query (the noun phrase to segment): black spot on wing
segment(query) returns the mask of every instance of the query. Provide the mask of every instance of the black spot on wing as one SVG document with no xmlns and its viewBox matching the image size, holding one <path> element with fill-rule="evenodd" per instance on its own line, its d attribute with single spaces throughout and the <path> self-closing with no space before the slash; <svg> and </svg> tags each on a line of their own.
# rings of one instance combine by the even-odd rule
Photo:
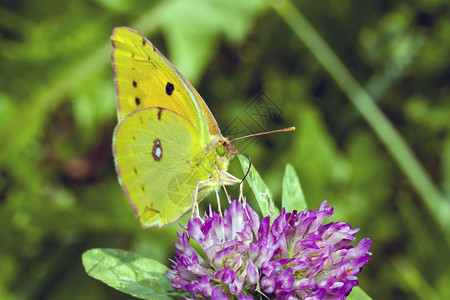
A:
<svg viewBox="0 0 450 300">
<path fill-rule="evenodd" d="M 142 40 L 142 46 L 145 46 L 146 44 L 144 37 Z"/>
<path fill-rule="evenodd" d="M 141 102 L 140 98 L 139 97 L 135 97 L 135 100 L 136 106 L 139 106 Z"/>
<path fill-rule="evenodd" d="M 132 86 L 136 88 L 137 86 L 137 83 L 134 79 L 132 83 L 134 85 Z"/>
<path fill-rule="evenodd" d="M 168 82 L 167 81 L 166 88 L 166 94 L 170 96 L 170 94 L 171 96 L 174 90 L 174 85 L 172 83 Z"/>
<path fill-rule="evenodd" d="M 158 120 L 161 121 L 162 109 L 163 108 L 159 108 L 158 113 Z"/>
<path fill-rule="evenodd" d="M 157 210 L 147 206 L 146 208 L 145 206 L 144 214 L 160 214 L 160 211 Z M 153 206 L 153 203 L 149 204 L 152 206 Z"/>
<path fill-rule="evenodd" d="M 155 139 L 153 143 L 154 143 L 152 151 L 152 155 L 154 160 L 157 161 L 161 161 L 161 160 L 163 156 L 163 150 L 161 142 L 159 139 Z"/>
</svg>

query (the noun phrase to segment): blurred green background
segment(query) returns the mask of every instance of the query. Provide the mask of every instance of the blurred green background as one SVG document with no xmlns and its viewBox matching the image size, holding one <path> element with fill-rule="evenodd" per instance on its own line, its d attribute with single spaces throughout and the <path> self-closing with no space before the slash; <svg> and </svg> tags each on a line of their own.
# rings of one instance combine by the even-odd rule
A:
<svg viewBox="0 0 450 300">
<path fill-rule="evenodd" d="M 371 237 L 373 257 L 359 277 L 361 287 L 375 299 L 450 299 L 450 215 L 449 208 L 450 186 L 450 4 L 448 0 L 378 1 L 299 1 L 295 2 L 250 0 L 142 1 L 135 0 L 45 1 L 2 0 L 0 13 L 0 299 L 131 299 L 84 274 L 80 256 L 86 250 L 97 246 L 131 250 L 166 263 L 173 253 L 178 224 L 162 229 L 142 230 L 118 184 L 111 153 L 112 132 L 116 122 L 114 85 L 110 57 L 112 49 L 109 38 L 114 26 L 129 26 L 147 36 L 198 89 L 223 129 L 243 128 L 250 132 L 297 126 L 297 131 L 259 137 L 237 144 L 241 151 L 246 152 L 280 202 L 281 176 L 288 161 L 297 169 L 310 210 L 326 199 L 337 209 L 333 220 L 347 222 L 361 229 L 356 238 Z M 262 117 L 253 114 L 260 103 L 274 103 L 271 110 L 262 110 Z M 231 166 L 233 175 L 243 177 L 237 159 Z M 251 190 L 246 185 L 245 194 L 251 197 Z"/>
</svg>

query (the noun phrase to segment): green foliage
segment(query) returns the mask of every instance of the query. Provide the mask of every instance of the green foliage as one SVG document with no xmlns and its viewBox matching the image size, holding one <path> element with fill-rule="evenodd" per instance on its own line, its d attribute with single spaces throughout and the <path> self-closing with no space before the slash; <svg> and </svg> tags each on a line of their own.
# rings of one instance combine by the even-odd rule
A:
<svg viewBox="0 0 450 300">
<path fill-rule="evenodd" d="M 357 287 L 353 288 L 351 293 L 350 294 L 347 298 L 347 300 L 366 300 L 373 299 L 365 293 L 358 285 Z"/>
<path fill-rule="evenodd" d="M 307 209 L 307 204 L 305 200 L 301 186 L 297 175 L 292 165 L 288 164 L 287 163 L 283 179 L 282 190 L 282 205 L 288 213 L 294 210 L 301 211 Z"/>
<path fill-rule="evenodd" d="M 273 202 L 273 198 L 272 194 L 270 190 L 265 183 L 253 165 L 250 170 L 247 177 L 247 181 L 254 194 L 260 209 L 262 217 L 269 215 L 271 218 L 272 222 L 276 216 L 279 215 L 279 211 Z M 246 158 L 239 156 L 240 163 L 244 172 L 248 172 L 247 171 L 249 167 L 249 162 Z"/>
<path fill-rule="evenodd" d="M 156 261 L 139 255 L 134 253 L 116 249 L 92 249 L 84 253 L 82 257 L 85 270 L 91 276 L 120 291 L 141 299 L 171 299 L 168 295 L 172 289 L 171 282 L 166 278 L 167 267 Z"/>
<path fill-rule="evenodd" d="M 92 249 L 83 253 L 82 258 L 83 265 L 85 270 L 88 275 L 126 294 L 142 299 L 172 299 L 172 296 L 188 296 L 189 293 L 183 294 L 173 289 L 171 283 L 166 276 L 168 268 L 156 260 L 144 257 L 133 252 L 116 249 Z M 272 221 L 279 215 L 279 211 L 275 206 L 270 189 L 266 186 L 255 167 L 252 165 L 247 180 L 253 192 L 259 205 L 263 217 L 269 215 Z M 283 178 L 283 205 L 289 212 L 291 206 L 298 211 L 306 209 L 306 203 L 298 177 L 291 165 L 287 163 L 285 174 Z M 348 299 L 357 300 L 371 299 L 362 289 L 357 286 L 351 292 Z M 239 156 L 242 169 L 245 171 L 249 169 L 248 160 Z"/>
<path fill-rule="evenodd" d="M 450 187 L 450 91 L 448 87 L 450 42 L 450 5 L 448 0 L 386 1 L 343 1 L 324 0 L 318 5 L 313 1 L 294 1 L 289 15 L 280 14 L 287 1 L 175 1 L 100 0 L 86 1 L 2 1 L 0 12 L 0 218 L 0 299 L 129 299 L 87 277 L 77 259 L 85 249 L 101 247 L 129 249 L 162 262 L 173 252 L 173 238 L 177 225 L 161 229 L 142 230 L 118 185 L 111 154 L 111 135 L 116 122 L 113 76 L 110 63 L 111 46 L 109 36 L 115 26 L 129 26 L 145 34 L 194 83 L 216 117 L 223 131 L 238 118 L 245 129 L 238 135 L 294 126 L 296 131 L 236 141 L 239 151 L 248 153 L 272 192 L 276 207 L 281 207 L 283 184 L 280 178 L 288 161 L 296 170 L 310 207 L 315 208 L 324 198 L 337 207 L 335 217 L 362 229 L 359 235 L 373 238 L 373 257 L 359 278 L 363 288 L 375 299 L 425 299 L 431 290 L 438 299 L 449 299 L 450 261 L 446 258 L 450 248 L 448 226 Z M 250 109 L 262 90 L 278 108 L 260 116 Z M 350 73 L 361 90 L 352 94 L 332 76 L 332 70 Z M 361 110 L 359 96 L 366 93 L 378 109 Z M 290 27 L 298 21 L 297 10 L 311 27 Z M 230 172 L 238 177 L 242 169 L 234 161 Z M 303 34 L 325 43 L 307 44 Z M 397 134 L 388 134 L 386 124 L 394 127 Z M 390 122 L 380 121 L 380 111 Z M 214 201 L 204 200 L 202 209 Z"/>
<path fill-rule="evenodd" d="M 299 180 L 294 168 L 289 164 L 287 163 L 282 183 L 283 187 L 282 198 L 282 205 L 288 213 L 294 210 L 301 211 L 307 209 L 307 206 Z M 280 214 L 279 210 L 276 206 L 273 199 L 272 193 L 269 188 L 264 182 L 254 165 L 252 165 L 250 170 L 246 179 L 255 197 L 260 209 L 262 216 L 270 216 L 272 221 Z M 249 164 L 247 159 L 239 155 L 239 159 L 244 173 L 248 172 Z"/>
</svg>

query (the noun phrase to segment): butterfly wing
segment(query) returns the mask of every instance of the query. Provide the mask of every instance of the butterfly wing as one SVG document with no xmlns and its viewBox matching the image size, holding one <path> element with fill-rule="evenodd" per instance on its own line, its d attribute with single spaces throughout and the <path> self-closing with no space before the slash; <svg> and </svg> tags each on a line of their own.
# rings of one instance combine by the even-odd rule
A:
<svg viewBox="0 0 450 300">
<path fill-rule="evenodd" d="M 208 175 L 193 171 L 192 166 L 193 158 L 198 156 L 202 149 L 200 143 L 194 141 L 199 139 L 199 132 L 187 119 L 176 113 L 162 108 L 147 108 L 132 113 L 126 116 L 117 126 L 114 135 L 113 148 L 119 180 L 137 216 L 144 227 L 159 225 L 160 227 L 174 222 L 180 218 L 193 205 L 193 193 L 196 188 L 198 181 L 206 179 Z"/>
<path fill-rule="evenodd" d="M 225 141 L 211 112 L 196 90 L 172 64 L 144 37 L 134 30 L 124 27 L 117 27 L 111 37 L 114 48 L 112 56 L 115 80 L 119 124 L 116 128 L 113 144 L 116 168 L 121 185 L 141 222 L 145 228 L 156 225 L 163 226 L 178 220 L 194 203 L 194 191 L 198 192 L 197 202 L 211 191 L 218 188 L 223 184 L 235 183 L 240 181 L 227 173 L 229 154 L 219 159 L 214 146 L 220 141 Z"/>
<path fill-rule="evenodd" d="M 111 37 L 114 48 L 112 56 L 115 78 L 118 114 L 119 121 L 129 114 L 139 109 L 153 107 L 162 107 L 176 112 L 191 122 L 200 133 L 200 139 L 203 145 L 207 145 L 210 140 L 210 135 L 220 133 L 217 123 L 203 100 L 195 89 L 184 77 L 157 49 L 151 42 L 134 30 L 126 27 L 117 27 Z"/>
<path fill-rule="evenodd" d="M 172 65 L 172 67 L 176 72 L 178 76 L 184 80 L 184 81 L 190 88 L 193 92 L 200 105 L 208 124 L 209 132 L 211 136 L 214 135 L 222 136 L 220 129 L 213 115 L 203 99 L 189 81 L 176 69 Z"/>
</svg>

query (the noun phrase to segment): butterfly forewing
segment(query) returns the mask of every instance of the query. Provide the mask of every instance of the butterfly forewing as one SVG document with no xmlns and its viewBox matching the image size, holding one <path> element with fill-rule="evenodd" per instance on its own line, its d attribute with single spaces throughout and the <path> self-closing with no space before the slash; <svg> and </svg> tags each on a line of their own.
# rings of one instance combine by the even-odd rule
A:
<svg viewBox="0 0 450 300">
<path fill-rule="evenodd" d="M 214 128 L 213 133 L 219 130 L 211 113 L 202 99 L 192 86 L 147 39 L 132 29 L 120 27 L 114 30 L 112 37 L 114 47 L 113 62 L 115 74 L 118 115 L 119 121 L 131 112 L 144 108 L 153 107 L 162 107 L 176 112 L 192 122 L 200 133 L 202 141 L 206 146 L 209 142 L 209 127 Z"/>
</svg>

